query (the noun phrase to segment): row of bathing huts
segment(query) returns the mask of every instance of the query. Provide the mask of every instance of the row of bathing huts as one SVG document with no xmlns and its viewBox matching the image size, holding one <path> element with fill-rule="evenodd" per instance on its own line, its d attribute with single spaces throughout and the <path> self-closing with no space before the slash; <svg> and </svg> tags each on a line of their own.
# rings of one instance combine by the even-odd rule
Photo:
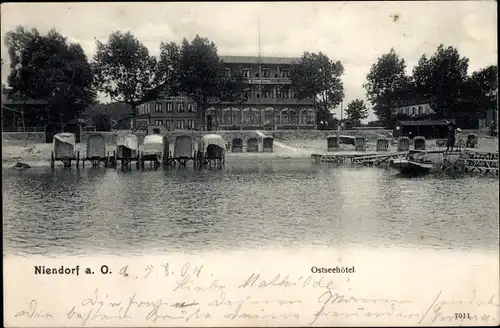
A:
<svg viewBox="0 0 500 328">
<path fill-rule="evenodd" d="M 413 140 L 407 137 L 400 137 L 396 140 L 392 139 L 382 138 L 377 139 L 376 146 L 376 152 L 383 152 L 388 151 L 391 144 L 397 144 L 397 151 L 406 151 L 410 150 L 410 147 L 413 143 L 414 150 L 426 150 L 426 137 L 418 136 L 413 138 Z M 327 146 L 329 152 L 337 151 L 341 149 L 343 145 L 350 146 L 357 151 L 364 151 L 366 148 L 366 140 L 364 137 L 360 137 L 340 135 L 336 135 L 327 137 Z M 456 147 L 462 147 L 473 148 L 477 145 L 478 139 L 476 134 L 469 134 L 465 142 L 462 140 L 458 140 Z M 436 147 L 446 147 L 446 139 L 438 139 L 436 142 Z"/>
<path fill-rule="evenodd" d="M 215 134 L 207 134 L 202 136 L 196 144 L 194 136 L 188 135 L 180 135 L 173 138 L 173 149 L 170 148 L 171 142 L 167 136 L 158 134 L 149 134 L 144 136 L 143 143 L 139 146 L 139 137 L 135 134 L 118 134 L 116 138 L 116 147 L 112 152 L 106 151 L 106 144 L 104 135 L 100 133 L 90 133 L 87 137 L 85 154 L 81 154 L 76 145 L 76 136 L 71 133 L 59 133 L 54 136 L 51 154 L 51 167 L 54 168 L 57 161 L 61 161 L 65 167 L 70 167 L 74 161 L 77 167 L 85 167 L 85 162 L 89 162 L 93 168 L 102 164 L 106 167 L 117 167 L 118 163 L 123 167 L 136 163 L 137 168 L 144 168 L 146 163 L 153 167 L 161 165 L 170 166 L 186 166 L 191 160 L 194 166 L 213 165 L 211 164 L 221 165 L 225 164 L 225 155 L 227 151 L 238 152 L 260 152 L 273 152 L 273 137 L 262 137 L 262 144 L 258 138 L 249 138 L 244 147 L 242 138 L 235 138 L 230 142 L 226 142 L 222 136 Z"/>
</svg>

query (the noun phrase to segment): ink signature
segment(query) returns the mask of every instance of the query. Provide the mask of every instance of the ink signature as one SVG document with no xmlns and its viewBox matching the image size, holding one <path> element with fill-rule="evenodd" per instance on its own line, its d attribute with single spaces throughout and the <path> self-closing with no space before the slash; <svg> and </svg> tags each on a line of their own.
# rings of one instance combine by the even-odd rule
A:
<svg viewBox="0 0 500 328">
<path fill-rule="evenodd" d="M 50 314 L 42 311 L 43 310 L 37 309 L 37 301 L 33 298 L 29 304 L 29 309 L 27 312 L 26 310 L 22 310 L 16 313 L 14 317 L 18 318 L 19 317 L 39 318 L 44 319 L 51 319 L 54 317 Z"/>
</svg>

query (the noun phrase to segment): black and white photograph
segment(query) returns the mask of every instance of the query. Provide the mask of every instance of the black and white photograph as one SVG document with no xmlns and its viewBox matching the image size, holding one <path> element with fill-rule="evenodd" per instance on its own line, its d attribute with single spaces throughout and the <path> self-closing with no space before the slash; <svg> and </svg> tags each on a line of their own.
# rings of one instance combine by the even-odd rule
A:
<svg viewBox="0 0 500 328">
<path fill-rule="evenodd" d="M 44 327 L 433 326 L 498 326 L 500 322 L 497 2 L 491 1 L 380 1 L 270 2 L 89 2 L 1 3 L 2 150 L 4 317 L 5 327 Z"/>
</svg>

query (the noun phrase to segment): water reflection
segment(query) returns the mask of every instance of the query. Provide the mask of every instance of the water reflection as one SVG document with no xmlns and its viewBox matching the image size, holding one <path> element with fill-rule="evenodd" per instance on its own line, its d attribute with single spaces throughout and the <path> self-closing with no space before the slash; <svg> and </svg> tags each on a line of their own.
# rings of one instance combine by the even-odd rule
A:
<svg viewBox="0 0 500 328">
<path fill-rule="evenodd" d="M 222 169 L 195 169 L 191 167 L 169 170 L 122 171 L 109 169 L 55 170 L 35 169 L 22 172 L 5 170 L 3 175 L 5 250 L 11 252 L 36 253 L 83 253 L 97 252 L 134 254 L 177 249 L 218 249 L 302 245 L 324 245 L 340 247 L 350 244 L 448 248 L 496 248 L 498 243 L 498 180 L 473 178 L 443 179 L 431 176 L 405 179 L 396 176 L 393 171 L 374 168 L 345 168 L 313 164 L 308 161 L 265 160 L 257 161 L 228 162 Z"/>
</svg>

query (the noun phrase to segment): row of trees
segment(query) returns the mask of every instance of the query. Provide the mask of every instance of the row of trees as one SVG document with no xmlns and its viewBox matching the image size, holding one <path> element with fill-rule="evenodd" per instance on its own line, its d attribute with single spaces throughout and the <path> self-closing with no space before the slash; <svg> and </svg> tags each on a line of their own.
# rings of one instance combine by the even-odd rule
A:
<svg viewBox="0 0 500 328">
<path fill-rule="evenodd" d="M 5 41 L 10 59 L 9 94 L 12 98 L 41 100 L 49 104 L 44 116 L 50 122 L 67 122 L 76 117 L 87 108 L 97 106 L 97 93 L 102 92 L 114 101 L 124 103 L 131 108 L 130 117 L 135 119 L 138 105 L 163 97 L 182 95 L 190 97 L 197 103 L 200 122 L 204 125 L 205 112 L 208 107 L 224 102 L 242 102 L 246 86 L 241 72 L 233 71 L 231 75 L 227 75 L 214 43 L 197 35 L 191 42 L 185 39 L 179 44 L 172 42 L 161 42 L 159 57 L 152 56 L 145 45 L 130 33 L 113 32 L 106 42 L 97 41 L 97 51 L 90 61 L 79 44 L 70 42 L 54 29 L 43 35 L 37 30 L 18 27 L 6 34 Z M 468 75 L 468 59 L 461 56 L 455 48 L 440 45 L 431 57 L 423 55 L 410 76 L 406 74 L 406 63 L 393 49 L 378 58 L 371 68 L 364 87 L 377 117 L 388 126 L 396 119 L 392 111 L 402 99 L 406 90 L 425 98 L 432 99 L 438 116 L 473 121 L 495 106 L 497 97 L 497 66 L 490 66 Z M 318 111 L 317 122 L 326 122 L 332 119 L 331 111 L 344 100 L 344 88 L 341 78 L 345 70 L 341 62 L 332 60 L 326 54 L 305 52 L 299 61 L 290 68 L 292 86 L 300 98 L 313 98 Z M 368 110 L 363 100 L 355 99 L 348 104 L 346 112 L 348 119 L 357 125 L 368 116 Z"/>
<path fill-rule="evenodd" d="M 6 34 L 5 43 L 9 51 L 11 73 L 8 78 L 9 94 L 12 98 L 43 100 L 49 104 L 49 109 L 46 114 L 48 121 L 52 122 L 56 119 L 62 122 L 76 118 L 85 109 L 96 105 L 97 93 L 102 92 L 113 100 L 131 106 L 130 118 L 136 119 L 138 105 L 158 98 L 180 95 L 188 96 L 197 103 L 199 118 L 204 125 L 205 109 L 222 102 L 244 102 L 243 94 L 246 88 L 242 73 L 237 71 L 228 76 L 225 71 L 223 63 L 219 58 L 216 45 L 208 39 L 198 36 L 191 41 L 185 39 L 179 44 L 172 42 L 161 42 L 159 58 L 152 56 L 146 46 L 130 33 L 114 32 L 105 43 L 97 41 L 97 50 L 92 59 L 88 59 L 79 44 L 71 43 L 54 29 L 43 35 L 35 29 L 28 30 L 20 26 Z M 341 63 L 330 59 L 322 53 L 316 54 L 306 52 L 298 63 L 291 68 L 292 87 L 296 90 L 299 98 L 313 98 L 318 109 L 318 120 L 326 120 L 332 108 L 337 107 L 344 97 L 343 86 L 341 79 L 345 69 Z"/>
<path fill-rule="evenodd" d="M 497 92 L 498 88 L 497 77 L 498 73 L 496 65 L 486 67 L 468 75 L 469 59 L 461 56 L 455 47 L 446 47 L 441 44 L 432 56 L 428 58 L 424 53 L 413 70 L 412 75 L 406 75 L 406 62 L 392 49 L 387 53 L 378 58 L 377 62 L 373 64 L 364 85 L 367 93 L 367 97 L 372 104 L 376 116 L 387 125 L 391 125 L 396 117 L 392 111 L 405 96 L 409 92 L 418 97 L 431 100 L 435 105 L 436 116 L 442 118 L 453 118 L 466 125 L 476 121 L 480 117 L 484 116 L 487 110 L 495 108 L 497 101 Z"/>
</svg>

